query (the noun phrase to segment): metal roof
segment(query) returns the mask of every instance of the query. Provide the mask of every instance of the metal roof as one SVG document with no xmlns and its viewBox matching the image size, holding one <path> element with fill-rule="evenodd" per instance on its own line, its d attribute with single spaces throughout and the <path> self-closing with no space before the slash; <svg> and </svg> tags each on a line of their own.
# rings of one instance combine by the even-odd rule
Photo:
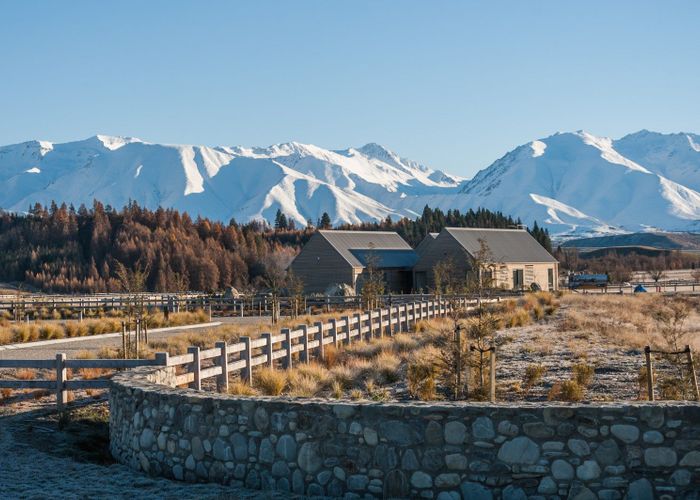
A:
<svg viewBox="0 0 700 500">
<path fill-rule="evenodd" d="M 437 237 L 440 233 L 428 233 L 418 245 L 415 249 L 416 252 L 420 257 L 428 247 Z"/>
<path fill-rule="evenodd" d="M 371 258 L 375 259 L 374 265 L 378 268 L 412 268 L 416 263 L 418 256 L 414 250 L 410 249 L 380 249 L 376 250 L 372 249 L 351 249 L 350 251 L 361 263 L 365 268 Z"/>
<path fill-rule="evenodd" d="M 521 263 L 558 262 L 555 258 L 540 245 L 526 230 L 516 229 L 457 228 L 445 228 L 444 230 L 454 238 L 473 257 L 480 249 L 480 240 L 484 240 L 488 246 L 495 263 Z"/>
<path fill-rule="evenodd" d="M 348 263 L 355 267 L 366 267 L 356 256 L 351 250 L 407 250 L 413 252 L 409 244 L 395 232 L 373 231 L 318 230 L 319 234 L 329 242 Z"/>
</svg>

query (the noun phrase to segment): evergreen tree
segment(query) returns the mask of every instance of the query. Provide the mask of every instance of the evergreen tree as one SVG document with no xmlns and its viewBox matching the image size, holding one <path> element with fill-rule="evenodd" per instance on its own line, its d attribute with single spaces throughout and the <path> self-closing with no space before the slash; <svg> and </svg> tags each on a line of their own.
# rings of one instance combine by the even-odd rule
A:
<svg viewBox="0 0 700 500">
<path fill-rule="evenodd" d="M 319 229 L 330 229 L 332 228 L 332 224 L 331 219 L 328 213 L 324 211 L 320 219 L 318 226 Z"/>
</svg>

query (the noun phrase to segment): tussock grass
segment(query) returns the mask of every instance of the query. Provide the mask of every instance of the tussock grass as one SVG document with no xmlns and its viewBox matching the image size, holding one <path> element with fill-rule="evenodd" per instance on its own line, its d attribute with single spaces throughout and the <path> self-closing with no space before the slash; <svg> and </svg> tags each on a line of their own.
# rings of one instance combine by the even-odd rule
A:
<svg viewBox="0 0 700 500">
<path fill-rule="evenodd" d="M 41 322 L 10 324 L 0 324 L 0 344 L 28 342 L 44 340 L 58 339 L 68 337 L 78 337 L 117 332 L 121 331 L 121 319 L 113 317 L 105 317 L 97 319 L 86 319 L 82 322 L 76 321 L 52 322 Z M 173 313 L 167 322 L 161 312 L 149 314 L 147 318 L 149 328 L 156 328 L 166 326 L 181 326 L 187 324 L 194 324 L 208 321 L 208 315 L 201 310 L 193 312 Z M 45 316 L 51 317 L 48 311 Z"/>
<path fill-rule="evenodd" d="M 287 375 L 285 371 L 277 370 L 269 368 L 263 368 L 255 373 L 253 378 L 255 388 L 265 395 L 272 396 L 277 396 L 282 394 L 287 384 Z"/>
</svg>

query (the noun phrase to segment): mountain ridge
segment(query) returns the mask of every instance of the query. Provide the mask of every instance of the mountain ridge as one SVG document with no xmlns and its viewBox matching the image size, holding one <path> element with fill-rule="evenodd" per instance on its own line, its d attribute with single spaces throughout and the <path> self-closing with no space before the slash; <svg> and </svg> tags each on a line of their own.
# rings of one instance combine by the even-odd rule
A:
<svg viewBox="0 0 700 500">
<path fill-rule="evenodd" d="M 616 139 L 596 136 L 584 131 L 558 133 L 517 146 L 468 180 L 400 156 L 377 142 L 335 151 L 293 141 L 265 147 L 184 145 L 151 143 L 138 138 L 99 134 L 82 140 L 60 143 L 36 140 L 0 147 L 0 181 L 5 187 L 0 197 L 1 209 L 22 212 L 35 202 L 91 203 L 93 198 L 114 206 L 122 206 L 132 199 L 151 209 L 161 205 L 220 220 L 273 219 L 278 208 L 300 225 L 328 211 L 334 224 L 379 220 L 388 217 L 417 216 L 426 204 L 434 208 L 467 210 L 482 207 L 512 215 L 529 224 L 536 220 L 554 235 L 563 238 L 657 230 L 700 231 L 700 136 L 690 133 L 663 134 L 642 130 Z"/>
</svg>

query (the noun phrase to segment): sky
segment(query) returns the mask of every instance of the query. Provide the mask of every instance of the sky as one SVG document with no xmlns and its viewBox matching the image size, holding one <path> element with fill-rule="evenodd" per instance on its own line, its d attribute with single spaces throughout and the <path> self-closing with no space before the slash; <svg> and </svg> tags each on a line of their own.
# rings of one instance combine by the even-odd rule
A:
<svg viewBox="0 0 700 500">
<path fill-rule="evenodd" d="M 0 0 L 0 145 L 35 139 L 63 142 L 100 134 L 134 136 L 152 142 L 215 145 L 263 146 L 292 140 L 338 150 L 374 141 L 423 164 L 469 177 L 518 145 L 561 131 L 583 130 L 616 138 L 643 128 L 663 132 L 700 132 L 700 1 L 440 1 L 196 1 L 160 0 L 115 2 Z"/>
</svg>

